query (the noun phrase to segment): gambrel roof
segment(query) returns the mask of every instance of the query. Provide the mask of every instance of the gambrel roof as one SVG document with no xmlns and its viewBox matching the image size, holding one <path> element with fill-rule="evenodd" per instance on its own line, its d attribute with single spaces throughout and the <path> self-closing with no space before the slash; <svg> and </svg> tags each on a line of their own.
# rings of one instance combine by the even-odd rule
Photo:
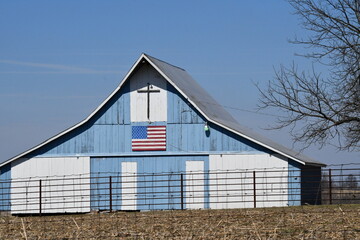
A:
<svg viewBox="0 0 360 240">
<path fill-rule="evenodd" d="M 314 160 L 297 152 L 287 148 L 268 139 L 256 133 L 241 125 L 219 104 L 183 69 L 170 64 L 143 53 L 135 63 L 116 89 L 108 96 L 106 100 L 101 103 L 99 107 L 92 112 L 87 118 L 74 126 L 60 133 L 38 145 L 0 164 L 0 167 L 6 164 L 22 157 L 38 149 L 75 129 L 88 122 L 123 86 L 127 80 L 131 77 L 143 61 L 147 62 L 163 76 L 189 103 L 205 117 L 207 121 L 217 125 L 270 150 L 300 163 L 306 165 L 324 166 L 324 164 Z"/>
</svg>

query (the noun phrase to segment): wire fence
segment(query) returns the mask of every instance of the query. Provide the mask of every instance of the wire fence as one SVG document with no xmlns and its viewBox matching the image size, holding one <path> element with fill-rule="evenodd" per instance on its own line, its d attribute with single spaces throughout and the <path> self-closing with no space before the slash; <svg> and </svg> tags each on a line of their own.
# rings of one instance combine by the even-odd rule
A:
<svg viewBox="0 0 360 240">
<path fill-rule="evenodd" d="M 0 239 L 360 239 L 360 169 L 352 166 L 330 167 L 332 168 L 295 170 L 283 169 L 259 169 L 224 171 L 169 173 L 134 174 L 121 174 L 117 172 L 95 173 L 83 175 L 34 177 L 0 182 L 0 208 L 5 215 L 0 217 Z M 181 210 L 179 211 L 148 211 L 150 210 Z"/>
<path fill-rule="evenodd" d="M 221 171 L 139 174 L 93 173 L 89 175 L 53 177 L 49 176 L 24 179 L 15 179 L 0 182 L 0 210 L 14 214 L 30 214 L 81 213 L 95 211 L 115 211 L 119 210 L 130 211 L 159 210 L 212 209 L 247 208 L 297 206 L 307 204 L 349 204 L 360 203 L 360 168 L 349 167 L 345 168 L 341 168 L 290 170 L 286 169 L 243 170 Z"/>
</svg>

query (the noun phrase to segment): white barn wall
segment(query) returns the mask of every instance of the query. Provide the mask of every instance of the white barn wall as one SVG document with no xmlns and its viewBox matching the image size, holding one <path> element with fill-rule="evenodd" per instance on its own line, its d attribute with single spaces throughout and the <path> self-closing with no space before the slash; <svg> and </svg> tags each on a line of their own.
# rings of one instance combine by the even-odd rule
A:
<svg viewBox="0 0 360 240">
<path fill-rule="evenodd" d="M 288 164 L 287 160 L 278 156 L 266 154 L 248 155 L 219 154 L 219 155 L 209 155 L 209 170 L 210 174 L 209 178 L 210 204 L 210 208 L 214 209 L 237 208 L 250 208 L 254 207 L 253 186 L 253 169 L 259 170 L 256 173 L 256 207 L 287 206 L 288 202 L 287 194 Z M 265 172 L 262 170 L 269 168 Z M 228 174 L 223 172 L 228 170 Z M 273 171 L 280 170 L 276 172 Z"/>
<path fill-rule="evenodd" d="M 11 176 L 12 180 L 11 197 L 12 204 L 11 209 L 12 214 L 20 213 L 24 214 L 39 213 L 40 208 L 39 203 L 39 192 L 40 178 L 42 181 L 42 206 L 42 213 L 73 212 L 89 212 L 90 208 L 90 157 L 57 157 L 55 158 L 45 157 L 41 158 L 22 159 L 12 163 Z"/>
</svg>

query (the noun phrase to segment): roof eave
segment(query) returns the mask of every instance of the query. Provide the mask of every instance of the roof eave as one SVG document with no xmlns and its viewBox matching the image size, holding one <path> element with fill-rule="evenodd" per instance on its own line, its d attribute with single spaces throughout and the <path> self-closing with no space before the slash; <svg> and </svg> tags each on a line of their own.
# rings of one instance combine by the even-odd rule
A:
<svg viewBox="0 0 360 240">
<path fill-rule="evenodd" d="M 178 88 L 174 82 L 154 63 L 144 54 L 144 58 L 166 79 L 169 83 L 187 99 L 196 109 L 198 111 L 206 118 L 206 120 L 210 122 L 228 130 L 246 139 L 256 143 L 273 151 L 276 153 L 280 154 L 297 162 L 303 165 L 313 165 L 326 166 L 325 164 L 317 163 L 313 163 L 307 162 L 290 155 L 276 149 L 248 136 L 229 127 L 211 118 L 200 109 L 195 102 L 192 101 L 182 90 Z"/>
<path fill-rule="evenodd" d="M 125 76 L 118 86 L 101 104 L 86 118 L 80 122 L 69 128 L 63 131 L 48 139 L 32 148 L 17 155 L 1 163 L 0 162 L 0 167 L 1 167 L 23 157 L 36 150 L 51 142 L 64 135 L 81 126 L 87 122 L 105 105 L 119 90 L 136 68 L 140 62 L 145 56 L 144 52 L 142 54 L 134 64 Z"/>
<path fill-rule="evenodd" d="M 297 162 L 303 165 L 307 165 L 326 166 L 325 164 L 307 162 L 285 153 L 263 143 L 246 135 L 227 126 L 211 118 L 203 111 L 198 107 L 196 103 L 183 92 L 156 64 L 151 61 L 151 60 L 146 54 L 142 53 L 141 55 L 128 72 L 120 83 L 118 87 L 84 120 L 73 126 L 38 145 L 10 159 L 0 164 L 0 168 L 1 167 L 18 159 L 25 156 L 34 151 L 53 141 L 62 136 L 77 128 L 89 121 L 111 98 L 117 93 L 132 74 L 141 61 L 144 59 L 153 67 L 181 94 L 195 107 L 197 111 L 204 116 L 206 120 L 238 135 L 242 137 L 269 149 L 274 152 L 280 154 Z"/>
</svg>

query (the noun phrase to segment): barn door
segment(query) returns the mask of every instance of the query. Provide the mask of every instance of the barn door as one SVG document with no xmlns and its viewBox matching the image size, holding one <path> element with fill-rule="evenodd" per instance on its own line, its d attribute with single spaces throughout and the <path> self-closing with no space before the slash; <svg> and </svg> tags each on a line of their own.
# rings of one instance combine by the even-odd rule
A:
<svg viewBox="0 0 360 240">
<path fill-rule="evenodd" d="M 186 161 L 186 179 L 185 177 L 186 183 L 186 208 L 189 209 L 197 209 L 204 208 L 204 182 L 205 184 L 204 177 L 204 162 L 202 161 Z"/>
<path fill-rule="evenodd" d="M 122 205 L 121 210 L 136 210 L 137 208 L 137 162 L 122 162 L 121 167 L 122 175 L 121 179 L 122 185 Z"/>
</svg>

